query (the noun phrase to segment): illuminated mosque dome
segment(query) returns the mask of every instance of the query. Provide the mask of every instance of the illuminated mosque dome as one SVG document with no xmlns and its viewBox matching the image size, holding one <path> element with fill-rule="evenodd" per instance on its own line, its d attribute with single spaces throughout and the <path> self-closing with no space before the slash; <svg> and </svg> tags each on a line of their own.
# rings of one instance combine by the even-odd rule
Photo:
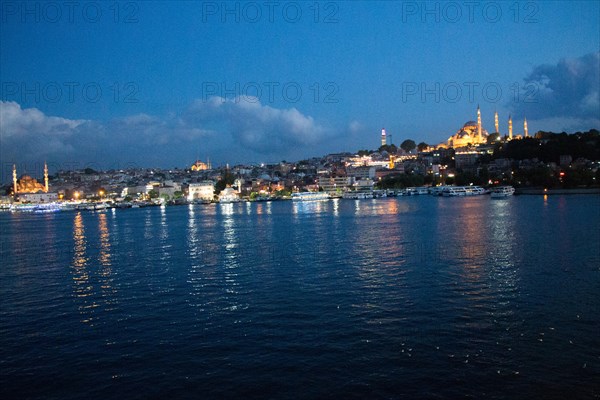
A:
<svg viewBox="0 0 600 400">
<path fill-rule="evenodd" d="M 464 124 L 462 128 L 457 131 L 455 135 L 451 136 L 448 140 L 448 145 L 455 148 L 458 147 L 466 147 L 464 146 L 486 143 L 489 133 L 484 129 L 481 130 L 481 138 L 479 138 L 478 131 L 478 126 L 476 122 L 472 121 L 468 121 L 468 122 Z"/>
<path fill-rule="evenodd" d="M 17 193 L 31 193 L 44 192 L 46 188 L 35 179 L 28 175 L 22 175 L 17 184 Z"/>
<path fill-rule="evenodd" d="M 489 135 L 487 131 L 482 128 L 480 108 L 478 106 L 477 113 L 477 121 L 468 121 L 452 136 L 447 140 L 448 147 L 458 148 L 473 145 L 485 144 Z"/>
<path fill-rule="evenodd" d="M 199 160 L 197 160 L 193 165 L 192 163 L 191 170 L 194 171 L 202 171 L 206 170 L 211 169 L 211 167 L 210 162 L 205 163 Z"/>
</svg>

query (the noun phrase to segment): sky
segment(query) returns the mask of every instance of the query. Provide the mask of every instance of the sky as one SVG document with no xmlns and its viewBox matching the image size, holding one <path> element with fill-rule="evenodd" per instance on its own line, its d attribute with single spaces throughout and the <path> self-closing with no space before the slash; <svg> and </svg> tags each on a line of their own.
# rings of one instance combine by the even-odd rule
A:
<svg viewBox="0 0 600 400">
<path fill-rule="evenodd" d="M 500 114 L 500 133 L 506 133 L 508 116 L 512 115 L 516 134 L 522 132 L 522 120 L 527 118 L 530 133 L 542 130 L 575 132 L 600 127 L 600 1 L 520 1 L 442 2 L 400 1 L 280 1 L 236 2 L 210 1 L 44 2 L 4 1 L 0 3 L 0 156 L 2 180 L 9 179 L 13 162 L 25 170 L 39 170 L 46 160 L 52 169 L 151 167 L 184 168 L 200 158 L 215 165 L 291 161 L 338 152 L 378 148 L 383 126 L 397 146 L 405 139 L 435 144 L 446 140 L 468 121 L 476 119 L 476 108 L 480 105 L 484 128 L 494 132 L 494 111 Z"/>
</svg>

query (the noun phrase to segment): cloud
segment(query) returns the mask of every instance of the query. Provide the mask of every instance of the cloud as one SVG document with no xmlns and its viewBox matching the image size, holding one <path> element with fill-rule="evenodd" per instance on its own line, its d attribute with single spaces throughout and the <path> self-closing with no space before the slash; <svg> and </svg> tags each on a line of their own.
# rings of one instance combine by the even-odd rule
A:
<svg viewBox="0 0 600 400">
<path fill-rule="evenodd" d="M 9 101 L 0 101 L 0 157 L 4 163 L 52 161 L 56 163 L 94 163 L 106 169 L 125 164 L 166 167 L 187 165 L 197 156 L 210 156 L 213 161 L 234 162 L 254 161 L 258 159 L 279 160 L 284 158 L 321 154 L 323 150 L 314 148 L 338 135 L 335 130 L 327 128 L 316 122 L 314 118 L 303 114 L 295 108 L 280 109 L 263 105 L 256 98 L 248 97 L 233 99 L 215 97 L 203 101 L 197 100 L 182 112 L 170 114 L 164 117 L 141 113 L 107 121 L 77 120 L 47 115 L 37 108 L 24 109 L 17 103 Z"/>
<path fill-rule="evenodd" d="M 523 87 L 518 102 L 514 102 L 508 105 L 516 117 L 526 117 L 531 120 L 564 120 L 566 125 L 587 129 L 598 126 L 600 111 L 600 53 L 590 53 L 578 58 L 570 59 L 562 59 L 556 64 L 544 64 L 535 67 L 530 74 L 525 77 Z"/>
<path fill-rule="evenodd" d="M 6 102 L 2 101 L 0 104 L 0 131 L 3 138 L 15 136 L 30 136 L 49 135 L 56 136 L 67 135 L 78 126 L 85 122 L 85 120 L 72 120 L 56 117 L 49 117 L 37 109 L 22 109 L 18 103 L 11 101 Z"/>
<path fill-rule="evenodd" d="M 251 149 L 259 154 L 270 154 L 283 151 L 291 146 L 314 146 L 330 138 L 334 133 L 316 122 L 312 117 L 304 115 L 295 108 L 279 109 L 261 104 L 257 98 L 245 96 L 232 99 L 227 99 L 219 97 L 212 97 L 204 101 L 196 101 L 189 109 L 187 115 L 188 119 L 213 126 L 220 123 L 224 129 L 228 132 L 237 144 Z"/>
</svg>

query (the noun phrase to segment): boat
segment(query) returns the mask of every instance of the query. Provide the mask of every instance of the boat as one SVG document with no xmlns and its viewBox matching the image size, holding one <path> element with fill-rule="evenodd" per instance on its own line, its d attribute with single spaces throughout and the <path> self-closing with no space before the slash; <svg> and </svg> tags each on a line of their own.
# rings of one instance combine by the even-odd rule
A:
<svg viewBox="0 0 600 400">
<path fill-rule="evenodd" d="M 514 194 L 515 190 L 512 186 L 498 186 L 500 187 L 496 187 L 491 190 L 491 198 L 504 198 L 512 196 Z"/>
<path fill-rule="evenodd" d="M 445 197 L 462 197 L 467 195 L 467 192 L 465 188 L 460 186 L 455 186 L 457 187 L 451 186 L 447 186 L 442 192 L 442 196 Z"/>
<path fill-rule="evenodd" d="M 443 195 L 443 191 L 448 187 L 446 186 L 437 186 L 429 188 L 428 192 L 433 196 L 441 196 Z"/>
<path fill-rule="evenodd" d="M 298 192 L 296 193 L 292 193 L 292 200 L 295 201 L 310 201 L 327 200 L 329 199 L 329 195 L 325 192 Z"/>
<path fill-rule="evenodd" d="M 485 194 L 485 189 L 482 188 L 478 186 L 467 186 L 466 188 L 465 186 L 466 195 L 468 196 L 472 196 L 481 195 Z"/>
<path fill-rule="evenodd" d="M 60 206 L 56 203 L 29 203 L 25 204 L 12 204 L 10 208 L 11 212 L 24 212 L 41 213 L 56 212 L 60 211 Z"/>
<path fill-rule="evenodd" d="M 343 194 L 342 198 L 345 199 L 352 199 L 356 200 L 363 199 L 373 199 L 374 197 L 373 193 L 369 192 L 353 191 L 348 191 Z"/>
</svg>

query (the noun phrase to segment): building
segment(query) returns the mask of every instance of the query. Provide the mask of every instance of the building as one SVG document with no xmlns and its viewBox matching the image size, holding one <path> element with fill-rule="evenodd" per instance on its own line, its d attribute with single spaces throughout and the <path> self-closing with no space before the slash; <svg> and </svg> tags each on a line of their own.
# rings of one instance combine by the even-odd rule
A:
<svg viewBox="0 0 600 400">
<path fill-rule="evenodd" d="M 457 151 L 455 155 L 455 164 L 456 168 L 465 169 L 469 169 L 475 166 L 477 161 L 481 155 L 478 151 Z"/>
<path fill-rule="evenodd" d="M 38 192 L 36 193 L 21 193 L 18 195 L 19 201 L 23 202 L 34 203 L 44 203 L 53 202 L 58 200 L 58 193 L 42 192 Z"/>
<path fill-rule="evenodd" d="M 320 177 L 318 181 L 319 187 L 323 188 L 323 191 L 333 196 L 337 194 L 341 194 L 346 191 L 348 187 L 352 184 L 352 178 L 346 177 Z"/>
<path fill-rule="evenodd" d="M 355 178 L 356 180 L 361 179 L 374 179 L 376 173 L 377 167 L 373 166 L 361 166 L 363 167 L 349 168 L 348 171 L 348 176 Z"/>
<path fill-rule="evenodd" d="M 223 190 L 219 195 L 219 201 L 223 203 L 227 203 L 236 202 L 240 201 L 240 198 L 238 194 L 233 188 L 229 187 Z"/>
<path fill-rule="evenodd" d="M 49 185 L 48 170 L 46 162 L 44 165 L 44 185 L 40 184 L 37 180 L 28 175 L 22 175 L 20 179 L 17 179 L 17 174 L 16 165 L 13 164 L 13 194 L 33 193 L 42 192 L 47 193 L 49 190 Z"/>
<path fill-rule="evenodd" d="M 29 175 L 22 175 L 21 178 L 17 179 L 17 174 L 16 165 L 13 164 L 13 195 L 18 198 L 18 200 L 22 202 L 41 203 L 57 201 L 58 199 L 58 193 L 49 193 L 49 180 L 47 164 L 45 162 L 44 167 L 44 183 L 43 185 Z"/>
<path fill-rule="evenodd" d="M 478 105 L 477 112 L 477 121 L 468 121 L 452 136 L 444 143 L 439 144 L 438 147 L 445 148 L 456 148 L 483 145 L 487 143 L 489 133 L 483 128 L 480 108 Z M 524 121 L 524 135 L 513 135 L 513 125 L 512 116 L 509 114 L 508 125 L 508 140 L 518 139 L 529 136 L 526 117 Z M 498 113 L 495 111 L 494 118 L 494 127 L 497 133 L 499 133 Z"/>
<path fill-rule="evenodd" d="M 383 146 L 387 145 L 387 138 L 385 128 L 382 128 L 381 135 L 381 146 Z"/>
<path fill-rule="evenodd" d="M 193 165 L 192 163 L 191 170 L 194 171 L 203 171 L 211 169 L 211 166 L 210 161 L 206 160 L 208 161 L 205 163 L 199 160 L 197 160 Z"/>
<path fill-rule="evenodd" d="M 190 183 L 188 190 L 188 201 L 201 200 L 208 201 L 212 201 L 214 198 L 214 181 L 204 181 L 199 183 Z"/>
</svg>

